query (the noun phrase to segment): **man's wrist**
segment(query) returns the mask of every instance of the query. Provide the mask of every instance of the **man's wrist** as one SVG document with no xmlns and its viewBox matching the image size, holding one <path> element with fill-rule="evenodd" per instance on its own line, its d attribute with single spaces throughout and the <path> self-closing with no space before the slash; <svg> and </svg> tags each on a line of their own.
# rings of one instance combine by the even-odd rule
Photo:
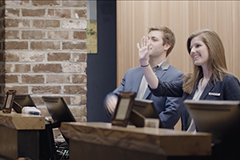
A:
<svg viewBox="0 0 240 160">
<path fill-rule="evenodd" d="M 141 64 L 141 67 L 148 67 L 149 66 L 149 62 L 148 64 L 144 65 Z"/>
</svg>

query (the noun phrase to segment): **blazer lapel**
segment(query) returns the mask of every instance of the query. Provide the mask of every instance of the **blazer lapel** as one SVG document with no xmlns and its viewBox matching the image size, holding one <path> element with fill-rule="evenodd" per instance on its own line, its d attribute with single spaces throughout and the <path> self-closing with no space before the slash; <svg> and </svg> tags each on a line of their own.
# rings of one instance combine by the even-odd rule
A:
<svg viewBox="0 0 240 160">
<path fill-rule="evenodd" d="M 132 89 L 134 92 L 138 92 L 140 85 L 143 75 L 143 73 L 140 67 L 139 66 L 139 71 L 135 73 L 137 73 L 134 78 L 134 82 L 132 88 Z"/>
<path fill-rule="evenodd" d="M 204 90 L 200 98 L 200 100 L 202 100 L 206 98 L 208 94 L 212 89 L 214 87 L 213 83 L 212 78 L 210 79 L 211 83 L 209 85 L 208 83 Z"/>
<path fill-rule="evenodd" d="M 157 77 L 161 80 L 162 77 L 164 76 L 168 69 L 169 65 L 166 59 L 162 64 L 160 68 L 161 69 L 158 69 L 156 73 L 155 73 Z M 150 91 L 148 87 L 147 87 L 146 91 L 143 97 L 143 99 L 146 99 L 149 95 L 151 91 Z"/>
</svg>

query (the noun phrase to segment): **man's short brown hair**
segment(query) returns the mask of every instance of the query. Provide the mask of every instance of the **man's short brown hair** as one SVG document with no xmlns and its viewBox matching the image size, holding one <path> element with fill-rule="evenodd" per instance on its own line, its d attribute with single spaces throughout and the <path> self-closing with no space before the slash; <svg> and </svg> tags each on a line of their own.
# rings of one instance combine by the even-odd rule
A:
<svg viewBox="0 0 240 160">
<path fill-rule="evenodd" d="M 150 32 L 155 30 L 160 31 L 163 33 L 163 38 L 162 36 L 163 41 L 163 45 L 168 44 L 170 45 L 170 47 L 167 51 L 167 55 L 165 56 L 168 56 L 172 50 L 175 44 L 175 36 L 173 32 L 168 28 L 167 27 L 162 25 L 158 25 L 158 26 L 149 27 L 148 29 L 148 33 L 150 33 Z"/>
</svg>

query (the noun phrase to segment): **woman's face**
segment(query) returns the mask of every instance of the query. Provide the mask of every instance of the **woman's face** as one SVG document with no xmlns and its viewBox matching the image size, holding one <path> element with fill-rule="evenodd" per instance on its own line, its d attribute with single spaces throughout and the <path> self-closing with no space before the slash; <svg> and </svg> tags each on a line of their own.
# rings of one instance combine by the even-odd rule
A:
<svg viewBox="0 0 240 160">
<path fill-rule="evenodd" d="M 208 62 L 209 58 L 209 53 L 208 48 L 202 40 L 203 39 L 199 36 L 196 37 L 195 37 L 191 40 L 190 49 L 190 55 L 192 58 L 195 65 L 198 66 L 207 67 Z"/>
</svg>

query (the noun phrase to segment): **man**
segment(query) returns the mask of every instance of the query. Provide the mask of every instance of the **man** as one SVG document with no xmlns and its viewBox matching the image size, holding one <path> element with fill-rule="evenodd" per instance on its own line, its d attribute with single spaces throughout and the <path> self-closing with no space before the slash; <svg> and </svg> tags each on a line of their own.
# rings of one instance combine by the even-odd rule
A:
<svg viewBox="0 0 240 160">
<path fill-rule="evenodd" d="M 149 64 L 145 66 L 141 66 L 134 68 L 130 69 L 126 72 L 124 77 L 119 87 L 112 92 L 107 95 L 104 101 L 104 104 L 107 110 L 110 114 L 114 113 L 118 98 L 117 96 L 122 92 L 136 92 L 136 98 L 145 99 L 149 99 L 153 101 L 156 108 L 159 113 L 160 118 L 162 127 L 165 128 L 173 129 L 175 125 L 179 119 L 181 114 L 181 110 L 182 102 L 181 98 L 169 97 L 157 97 L 153 95 L 147 87 L 147 83 L 143 74 L 141 67 L 145 67 L 150 65 L 153 69 L 158 78 L 163 81 L 174 81 L 178 80 L 182 77 L 183 73 L 167 63 L 167 57 L 170 53 L 174 46 L 175 42 L 175 36 L 171 30 L 164 26 L 155 26 L 149 28 L 148 32 L 148 36 L 142 38 L 142 42 L 147 43 L 148 48 L 150 51 Z M 139 44 L 137 44 L 140 53 L 143 49 L 139 47 Z"/>
</svg>

